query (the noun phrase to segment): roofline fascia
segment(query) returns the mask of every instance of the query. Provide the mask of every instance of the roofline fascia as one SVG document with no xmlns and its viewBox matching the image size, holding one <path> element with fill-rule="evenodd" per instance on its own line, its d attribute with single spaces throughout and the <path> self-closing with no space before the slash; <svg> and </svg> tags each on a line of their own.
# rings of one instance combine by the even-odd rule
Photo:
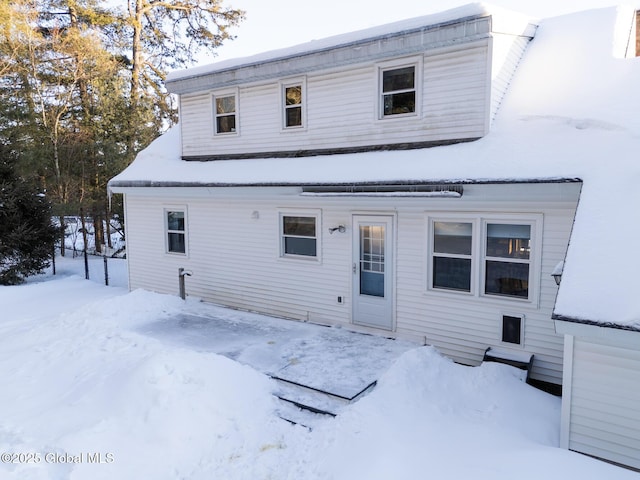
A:
<svg viewBox="0 0 640 480">
<path fill-rule="evenodd" d="M 244 84 L 273 77 L 289 76 L 329 67 L 337 67 L 348 64 L 377 60 L 429 50 L 446 46 L 472 42 L 485 38 L 489 38 L 492 34 L 491 24 L 493 15 L 489 13 L 481 13 L 443 22 L 406 29 L 400 31 L 377 35 L 342 43 L 275 57 L 263 60 L 258 59 L 244 63 L 235 64 L 228 67 L 217 70 L 165 79 L 165 86 L 170 93 L 181 94 L 186 94 L 204 90 Z M 481 31 L 471 35 L 459 37 L 458 41 L 451 40 L 421 43 L 420 48 L 413 47 L 383 51 L 376 49 L 375 55 L 363 55 L 362 48 L 368 44 L 386 43 L 400 37 L 419 34 L 423 37 L 426 33 L 454 26 L 479 21 L 488 21 L 487 31 Z M 356 60 L 347 56 L 339 62 L 334 57 L 326 66 L 314 64 L 314 68 L 304 67 L 300 59 L 329 54 L 343 50 L 349 50 L 355 48 L 359 50 Z M 201 85 L 195 86 L 196 82 L 207 77 L 211 78 L 227 74 L 233 75 L 228 81 L 220 81 L 205 88 Z M 278 75 L 257 75 L 255 70 L 279 63 L 287 64 L 276 70 Z M 238 75 L 241 70 L 251 71 L 251 77 L 244 78 Z"/>
<path fill-rule="evenodd" d="M 604 328 L 619 330 L 636 332 L 640 332 L 640 327 L 633 326 L 629 325 L 624 325 L 618 324 L 611 322 L 607 322 L 591 320 L 559 314 L 553 313 L 551 318 L 555 321 L 578 324 L 583 325 Z"/>
<path fill-rule="evenodd" d="M 108 183 L 109 190 L 129 188 L 214 188 L 271 187 L 275 188 L 288 187 L 302 188 L 307 187 L 332 187 L 385 186 L 389 187 L 396 186 L 459 185 L 479 185 L 534 184 L 582 183 L 582 179 L 575 177 L 560 177 L 556 178 L 503 179 L 473 179 L 429 180 L 401 180 L 379 181 L 345 182 L 250 182 L 246 183 L 218 182 L 174 181 L 130 180 L 113 180 Z"/>
</svg>

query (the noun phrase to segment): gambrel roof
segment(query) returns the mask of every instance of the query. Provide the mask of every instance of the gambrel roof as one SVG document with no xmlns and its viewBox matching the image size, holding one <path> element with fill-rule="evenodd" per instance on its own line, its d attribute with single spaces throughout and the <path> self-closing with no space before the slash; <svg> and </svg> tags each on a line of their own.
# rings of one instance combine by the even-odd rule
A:
<svg viewBox="0 0 640 480">
<path fill-rule="evenodd" d="M 637 274 L 640 264 L 633 248 L 640 237 L 640 117 L 640 58 L 628 58 L 629 36 L 635 16 L 633 8 L 621 7 L 595 10 L 542 20 L 515 75 L 489 134 L 474 142 L 423 149 L 361 153 L 316 157 L 253 159 L 207 162 L 186 162 L 181 160 L 179 129 L 174 128 L 141 153 L 132 165 L 110 182 L 112 192 L 125 192 L 130 188 L 157 186 L 174 187 L 203 186 L 299 185 L 384 183 L 452 183 L 557 182 L 581 180 L 583 185 L 554 313 L 557 318 L 640 330 L 640 302 L 637 298 Z M 169 81 L 189 80 L 204 70 L 173 74 Z M 279 56 L 266 54 L 264 60 Z M 235 63 L 224 62 L 231 69 Z"/>
</svg>

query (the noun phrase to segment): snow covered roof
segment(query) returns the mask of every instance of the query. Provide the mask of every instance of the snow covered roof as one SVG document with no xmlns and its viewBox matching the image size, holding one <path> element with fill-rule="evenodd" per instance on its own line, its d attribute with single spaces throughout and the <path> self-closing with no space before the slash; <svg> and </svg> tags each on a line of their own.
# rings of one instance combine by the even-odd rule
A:
<svg viewBox="0 0 640 480">
<path fill-rule="evenodd" d="M 496 32 L 519 34 L 526 33 L 531 35 L 533 31 L 530 17 L 522 14 L 498 7 L 481 3 L 473 3 L 434 14 L 416 17 L 400 21 L 312 41 L 286 48 L 270 51 L 247 57 L 232 59 L 198 67 L 171 72 L 167 77 L 167 84 L 175 83 L 183 80 L 245 67 L 257 66 L 272 62 L 339 48 L 343 46 L 382 38 L 394 35 L 403 35 L 408 32 L 425 28 L 436 29 L 453 22 L 458 22 L 467 19 L 492 16 L 491 29 Z"/>
<path fill-rule="evenodd" d="M 632 7 L 611 7 L 542 20 L 517 72 L 489 134 L 476 142 L 416 150 L 349 154 L 323 157 L 320 163 L 315 157 L 255 159 L 211 162 L 185 162 L 181 160 L 179 129 L 174 128 L 141 153 L 132 165 L 110 182 L 111 191 L 120 192 L 126 187 L 164 185 L 240 185 L 387 182 L 513 182 L 580 178 L 584 181 L 554 314 L 559 318 L 640 330 L 640 303 L 637 299 L 637 259 L 629 248 L 640 236 L 640 225 L 637 212 L 640 200 L 640 58 L 624 58 L 635 13 Z"/>
</svg>

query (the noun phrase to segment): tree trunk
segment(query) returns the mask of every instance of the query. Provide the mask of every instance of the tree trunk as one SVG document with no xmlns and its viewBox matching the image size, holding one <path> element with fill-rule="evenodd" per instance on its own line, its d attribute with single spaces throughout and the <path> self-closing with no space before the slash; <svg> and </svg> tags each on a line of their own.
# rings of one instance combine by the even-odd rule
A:
<svg viewBox="0 0 640 480">
<path fill-rule="evenodd" d="M 102 245 L 104 242 L 104 235 L 102 223 L 102 219 L 101 215 L 98 215 L 94 213 L 93 218 L 94 229 L 94 233 L 95 253 L 102 253 Z"/>
<path fill-rule="evenodd" d="M 66 230 L 65 217 L 64 215 L 60 215 L 61 232 L 61 236 L 60 251 L 62 257 L 66 256 L 65 255 L 65 232 Z"/>
<path fill-rule="evenodd" d="M 105 211 L 105 223 L 106 233 L 105 231 L 106 238 L 106 242 L 109 249 L 112 249 L 113 247 L 111 236 L 111 228 L 109 212 L 108 207 Z"/>
</svg>

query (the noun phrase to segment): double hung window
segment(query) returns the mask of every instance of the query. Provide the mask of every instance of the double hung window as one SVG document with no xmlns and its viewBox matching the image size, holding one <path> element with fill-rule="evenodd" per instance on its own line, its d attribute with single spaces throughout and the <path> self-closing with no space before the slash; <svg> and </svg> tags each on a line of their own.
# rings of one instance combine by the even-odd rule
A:
<svg viewBox="0 0 640 480">
<path fill-rule="evenodd" d="M 284 128 L 303 127 L 303 84 L 297 84 L 287 85 L 283 86 L 284 106 Z"/>
<path fill-rule="evenodd" d="M 166 210 L 166 222 L 167 242 L 166 247 L 168 253 L 173 253 L 186 254 L 186 234 L 185 211 L 173 210 Z"/>
<path fill-rule="evenodd" d="M 317 225 L 317 216 L 281 215 L 281 256 L 286 256 L 309 257 L 317 258 L 318 254 L 317 242 L 318 240 L 317 234 L 318 230 Z"/>
<path fill-rule="evenodd" d="M 416 65 L 410 65 L 397 68 L 389 68 L 381 70 L 381 117 L 384 118 L 406 114 L 414 114 L 416 111 L 416 98 L 417 94 L 416 87 L 417 82 L 416 77 Z"/>
<path fill-rule="evenodd" d="M 213 97 L 214 121 L 215 134 L 221 134 L 236 133 L 237 129 L 237 98 L 235 94 L 230 94 L 226 95 L 217 95 Z"/>
<path fill-rule="evenodd" d="M 533 299 L 531 288 L 536 272 L 533 262 L 537 245 L 536 232 L 541 221 L 536 218 L 520 219 L 502 218 L 490 219 L 468 215 L 457 219 L 430 219 L 430 233 L 429 286 L 430 290 L 449 290 L 490 297 L 506 297 L 529 300 Z"/>
<path fill-rule="evenodd" d="M 531 243 L 531 224 L 486 223 L 485 230 L 486 237 L 484 257 L 485 267 L 485 294 L 492 295 L 500 295 L 524 298 L 529 298 Z"/>
<path fill-rule="evenodd" d="M 453 222 L 435 221 L 433 225 L 433 248 L 432 287 L 470 292 L 471 288 L 472 264 L 472 240 L 473 224 L 469 222 Z"/>
</svg>

